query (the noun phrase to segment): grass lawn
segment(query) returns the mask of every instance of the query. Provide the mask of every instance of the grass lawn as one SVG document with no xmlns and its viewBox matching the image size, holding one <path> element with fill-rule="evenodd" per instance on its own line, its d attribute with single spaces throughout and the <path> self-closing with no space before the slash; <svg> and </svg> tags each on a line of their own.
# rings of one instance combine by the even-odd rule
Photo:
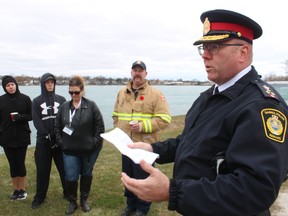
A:
<svg viewBox="0 0 288 216">
<path fill-rule="evenodd" d="M 10 201 L 9 198 L 13 190 L 12 188 L 7 159 L 3 153 L 0 157 L 0 216 L 16 216 L 20 215 L 39 216 L 52 216 L 65 215 L 64 213 L 68 203 L 62 196 L 62 190 L 59 177 L 54 164 L 53 165 L 47 197 L 41 207 L 34 210 L 30 207 L 35 193 L 36 181 L 36 169 L 34 159 L 34 148 L 29 148 L 27 152 L 26 162 L 27 174 L 27 184 L 26 191 L 28 192 L 28 196 L 25 200 L 19 201 Z M 105 141 L 103 148 L 95 165 L 94 174 L 91 192 L 89 199 L 92 208 L 89 213 L 84 213 L 79 207 L 73 215 L 110 216 L 118 216 L 123 208 L 125 207 L 125 199 L 123 195 L 124 188 L 120 180 L 121 166 L 121 156 L 118 150 L 111 144 Z M 174 137 L 181 133 L 184 125 L 184 116 L 176 116 L 172 118 L 172 124 L 166 129 L 161 132 L 161 139 L 165 139 L 170 137 Z M 150 210 L 149 215 L 154 216 L 177 216 L 178 214 L 167 210 L 167 202 L 161 203 L 153 203 Z M 288 215 L 283 213 L 283 205 L 287 205 L 287 202 L 279 199 L 275 203 L 271 208 L 272 216 L 281 215 Z M 156 164 L 156 166 L 170 177 L 172 176 L 172 170 L 173 164 L 160 165 Z M 288 190 L 288 181 L 282 185 L 282 193 Z"/>
<path fill-rule="evenodd" d="M 13 190 L 9 172 L 8 161 L 3 153 L 0 157 L 0 215 L 11 216 L 25 215 L 34 216 L 52 216 L 65 215 L 65 212 L 68 202 L 62 198 L 62 190 L 59 177 L 55 167 L 54 162 L 52 169 L 47 197 L 39 209 L 32 210 L 31 205 L 35 193 L 36 183 L 36 168 L 34 160 L 34 147 L 28 149 L 26 157 L 27 179 L 27 184 L 26 189 L 28 196 L 25 200 L 19 201 L 10 201 L 9 198 Z M 124 207 L 126 199 L 123 195 L 124 189 L 120 180 L 121 168 L 121 155 L 117 149 L 111 144 L 105 141 L 104 140 L 104 145 L 96 163 L 94 169 L 92 186 L 89 201 L 92 208 L 90 212 L 84 213 L 79 207 L 73 215 L 110 216 L 118 216 Z M 161 132 L 161 139 L 165 139 L 169 137 L 174 137 L 182 131 L 184 124 L 184 116 L 174 116 L 172 122 L 169 127 Z M 179 214 L 167 210 L 167 202 L 161 203 L 153 203 L 150 210 L 149 215 L 168 216 L 174 216 Z M 173 164 L 161 165 L 155 165 L 170 177 L 172 174 L 172 170 Z"/>
</svg>

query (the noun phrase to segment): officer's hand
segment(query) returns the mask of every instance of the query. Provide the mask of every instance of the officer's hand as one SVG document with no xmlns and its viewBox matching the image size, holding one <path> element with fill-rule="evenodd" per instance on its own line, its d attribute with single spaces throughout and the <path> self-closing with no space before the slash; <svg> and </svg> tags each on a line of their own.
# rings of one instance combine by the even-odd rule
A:
<svg viewBox="0 0 288 216">
<path fill-rule="evenodd" d="M 128 143 L 128 147 L 135 149 L 142 149 L 150 152 L 154 152 L 153 151 L 151 144 L 142 142 L 137 142 L 129 144 Z"/>
<path fill-rule="evenodd" d="M 154 202 L 167 201 L 169 200 L 169 192 L 170 182 L 168 177 L 162 173 L 159 169 L 155 168 L 141 159 L 140 164 L 141 168 L 145 171 L 151 175 L 146 178 L 147 179 L 135 179 L 131 178 L 127 175 L 124 173 L 121 174 L 121 180 L 124 185 L 128 190 L 132 192 L 138 197 L 143 200 L 150 202 Z M 161 185 L 161 187 L 158 186 Z"/>
</svg>

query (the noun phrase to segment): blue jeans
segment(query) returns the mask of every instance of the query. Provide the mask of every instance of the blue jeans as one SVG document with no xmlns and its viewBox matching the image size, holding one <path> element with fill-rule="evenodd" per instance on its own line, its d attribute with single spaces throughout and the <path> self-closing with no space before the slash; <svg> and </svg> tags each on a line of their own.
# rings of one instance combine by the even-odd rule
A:
<svg viewBox="0 0 288 216">
<path fill-rule="evenodd" d="M 97 148 L 95 151 L 86 156 L 81 156 L 67 155 L 63 152 L 63 156 L 65 175 L 65 180 L 68 181 L 78 181 L 79 177 L 79 175 L 84 176 L 92 176 L 94 164 L 95 164 L 101 149 L 102 148 Z"/>
</svg>

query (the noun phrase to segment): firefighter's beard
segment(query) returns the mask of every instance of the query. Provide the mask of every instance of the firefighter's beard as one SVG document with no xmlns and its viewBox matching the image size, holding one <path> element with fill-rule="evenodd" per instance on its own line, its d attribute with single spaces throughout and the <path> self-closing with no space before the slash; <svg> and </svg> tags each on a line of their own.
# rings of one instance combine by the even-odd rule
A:
<svg viewBox="0 0 288 216">
<path fill-rule="evenodd" d="M 143 84 L 145 80 L 142 80 L 144 79 L 140 76 L 134 76 L 133 79 L 133 84 L 138 87 L 142 85 Z"/>
</svg>

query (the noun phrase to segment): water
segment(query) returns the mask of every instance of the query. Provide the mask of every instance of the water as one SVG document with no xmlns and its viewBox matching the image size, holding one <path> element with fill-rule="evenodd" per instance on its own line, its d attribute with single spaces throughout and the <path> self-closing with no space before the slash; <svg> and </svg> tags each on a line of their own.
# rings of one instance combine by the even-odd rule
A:
<svg viewBox="0 0 288 216">
<path fill-rule="evenodd" d="M 288 104 L 288 82 L 277 82 L 279 83 L 275 83 L 273 84 L 271 83 L 273 86 L 281 95 L 285 100 Z"/>
<path fill-rule="evenodd" d="M 193 101 L 197 98 L 202 91 L 208 88 L 207 86 L 155 86 L 162 91 L 168 101 L 171 112 L 172 115 L 176 115 L 185 114 L 191 106 Z M 102 113 L 104 120 L 105 124 L 105 128 L 108 129 L 113 127 L 112 116 L 111 118 L 114 107 L 114 104 L 119 90 L 125 86 L 86 86 L 85 96 L 89 99 L 94 100 L 99 107 Z M 30 96 L 31 100 L 35 97 L 40 94 L 40 86 L 20 86 L 20 90 L 21 92 Z M 67 100 L 72 99 L 68 93 L 68 86 L 56 86 L 56 93 L 64 96 Z"/>
<path fill-rule="evenodd" d="M 178 115 L 182 115 L 186 114 L 191 105 L 200 94 L 210 86 L 154 86 L 163 92 L 168 102 L 170 110 L 172 116 Z M 86 86 L 86 97 L 92 100 L 94 100 L 99 107 L 101 111 L 103 116 L 106 130 L 113 128 L 112 114 L 114 106 L 118 91 L 125 86 Z M 29 96 L 30 96 L 31 100 L 40 94 L 40 86 L 20 86 L 19 88 L 21 92 Z M 278 90 L 285 100 L 288 100 L 288 84 L 275 84 L 276 89 Z M 68 93 L 68 86 L 56 86 L 56 93 L 64 96 L 67 100 L 72 99 Z M 32 132 L 31 136 L 32 146 L 34 146 L 36 141 L 36 131 L 31 120 L 30 127 Z M 1 89 L 0 94 L 4 94 L 3 89 Z M 2 148 L 0 148 L 0 153 L 4 152 Z"/>
</svg>

